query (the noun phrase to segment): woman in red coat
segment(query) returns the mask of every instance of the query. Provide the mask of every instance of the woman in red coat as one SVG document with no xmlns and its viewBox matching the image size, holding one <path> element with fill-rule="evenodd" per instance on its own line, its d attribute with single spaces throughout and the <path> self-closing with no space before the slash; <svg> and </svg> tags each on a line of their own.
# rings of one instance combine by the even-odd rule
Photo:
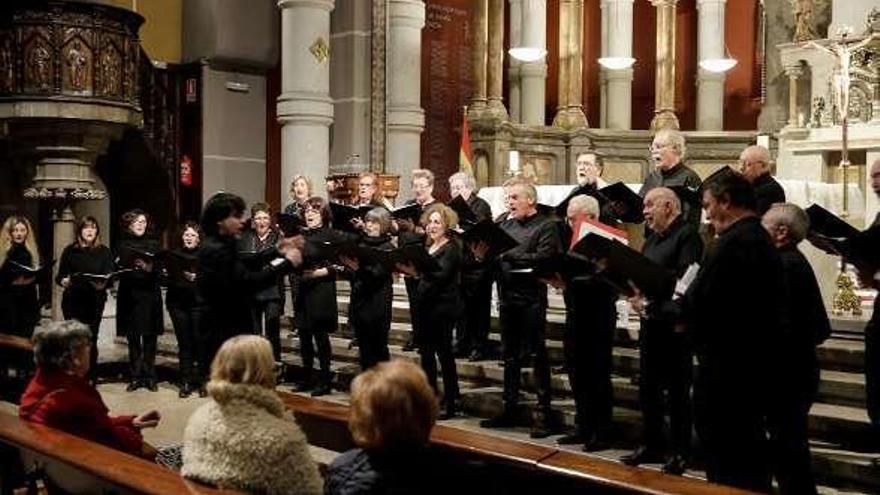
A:
<svg viewBox="0 0 880 495">
<path fill-rule="evenodd" d="M 144 446 L 140 429 L 157 426 L 160 416 L 155 410 L 136 416 L 111 416 L 98 391 L 90 385 L 87 378 L 90 362 L 91 332 L 87 326 L 75 320 L 48 323 L 35 331 L 33 337 L 37 371 L 27 387 L 20 401 L 19 414 L 22 419 L 45 425 L 139 456 Z"/>
</svg>

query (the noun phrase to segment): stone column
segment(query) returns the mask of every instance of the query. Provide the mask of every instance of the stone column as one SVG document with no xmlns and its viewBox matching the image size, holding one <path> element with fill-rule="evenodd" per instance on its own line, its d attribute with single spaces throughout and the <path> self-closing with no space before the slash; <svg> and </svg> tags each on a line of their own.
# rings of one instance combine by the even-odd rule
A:
<svg viewBox="0 0 880 495">
<path fill-rule="evenodd" d="M 525 101 L 521 89 L 521 73 L 520 69 L 523 63 L 511 56 L 508 59 L 508 92 L 509 112 L 510 120 L 514 122 L 521 122 L 521 108 Z M 509 45 L 511 48 L 523 45 L 523 32 L 526 28 L 523 18 L 523 0 L 508 0 L 509 4 Z"/>
<path fill-rule="evenodd" d="M 76 240 L 75 223 L 75 216 L 70 202 L 63 202 L 53 209 L 52 213 L 53 231 L 53 260 L 60 260 L 63 252 L 65 248 Z M 51 314 L 53 320 L 61 320 L 63 316 L 61 305 L 63 290 L 58 285 L 53 283 L 52 309 Z M 56 266 L 53 270 L 53 280 L 58 271 Z"/>
<path fill-rule="evenodd" d="M 726 0 L 697 0 L 698 18 L 698 60 L 717 59 L 725 58 L 725 6 Z M 697 130 L 722 130 L 723 124 L 724 84 L 726 74 L 708 71 L 698 66 L 697 87 L 697 107 L 696 124 Z"/>
<path fill-rule="evenodd" d="M 278 120 L 281 125 L 281 169 L 282 191 L 286 190 L 295 175 L 302 174 L 310 179 L 315 193 L 322 194 L 329 166 L 329 127 L 333 121 L 333 103 L 329 93 L 330 13 L 334 7 L 334 0 L 279 0 L 278 5 L 281 10 L 282 33 L 281 76 L 281 91 L 277 105 Z"/>
<path fill-rule="evenodd" d="M 488 113 L 494 119 L 507 120 L 508 114 L 503 102 L 503 67 L 504 51 L 503 47 L 504 39 L 504 0 L 488 0 L 488 42 L 487 95 Z"/>
<path fill-rule="evenodd" d="M 601 5 L 604 31 L 603 42 L 606 43 L 602 51 L 604 57 L 627 58 L 632 58 L 633 20 L 633 0 L 603 0 Z M 604 100 L 602 104 L 605 112 L 605 127 L 612 129 L 631 129 L 631 109 L 633 68 L 616 70 L 603 69 L 602 74 L 605 88 L 603 94 Z"/>
<path fill-rule="evenodd" d="M 488 36 L 488 0 L 473 0 L 473 28 L 474 32 L 473 51 L 473 93 L 469 109 L 469 118 L 480 118 L 487 108 L 487 58 Z"/>
<path fill-rule="evenodd" d="M 547 71 L 546 57 L 537 61 L 520 64 L 521 90 L 521 120 L 524 124 L 533 125 L 545 125 L 545 83 Z M 546 48 L 546 17 L 547 13 L 546 0 L 522 0 L 522 40 L 529 46 Z"/>
<path fill-rule="evenodd" d="M 387 49 L 388 79 L 388 93 L 387 120 L 388 124 L 386 173 L 400 175 L 400 188 L 399 197 L 408 199 L 411 195 L 410 172 L 420 166 L 420 154 L 421 134 L 424 128 L 424 112 L 420 105 L 421 34 L 422 29 L 425 24 L 425 3 L 421 0 L 389 0 L 389 41 Z"/>
<path fill-rule="evenodd" d="M 789 114 L 787 127 L 792 128 L 798 128 L 798 79 L 803 73 L 803 67 L 799 64 L 785 67 L 784 70 L 789 78 Z"/>
<path fill-rule="evenodd" d="M 655 89 L 655 106 L 654 117 L 651 123 L 651 130 L 657 130 L 667 128 L 679 129 L 679 123 L 674 111 L 675 99 L 675 68 L 676 8 L 677 0 L 650 0 L 656 9 L 656 66 Z"/>
<path fill-rule="evenodd" d="M 582 54 L 583 32 L 583 0 L 560 0 L 560 65 L 559 84 L 560 104 L 552 125 L 565 128 L 585 128 L 589 126 L 583 110 L 582 97 Z M 563 107 L 563 94 L 565 96 Z"/>
</svg>

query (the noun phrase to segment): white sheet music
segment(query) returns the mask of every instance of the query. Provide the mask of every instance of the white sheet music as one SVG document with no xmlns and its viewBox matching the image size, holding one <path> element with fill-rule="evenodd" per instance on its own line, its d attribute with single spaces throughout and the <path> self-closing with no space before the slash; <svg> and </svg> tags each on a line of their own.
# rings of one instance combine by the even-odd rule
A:
<svg viewBox="0 0 880 495">
<path fill-rule="evenodd" d="M 690 285 L 694 280 L 699 272 L 700 266 L 698 263 L 692 263 L 687 269 L 680 279 L 676 283 L 673 300 L 677 300 L 683 295 L 684 295 Z"/>
</svg>

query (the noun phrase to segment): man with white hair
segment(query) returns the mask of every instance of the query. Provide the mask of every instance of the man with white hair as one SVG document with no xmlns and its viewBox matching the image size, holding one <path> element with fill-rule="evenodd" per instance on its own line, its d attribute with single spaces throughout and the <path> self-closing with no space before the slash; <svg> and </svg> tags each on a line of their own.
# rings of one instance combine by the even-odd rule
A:
<svg viewBox="0 0 880 495">
<path fill-rule="evenodd" d="M 477 261 L 470 250 L 465 250 L 461 272 L 461 287 L 464 305 L 463 312 L 456 329 L 456 354 L 461 357 L 469 357 L 472 362 L 488 358 L 488 337 L 491 318 L 490 312 L 491 304 L 492 279 L 485 260 Z M 476 186 L 473 176 L 463 172 L 458 172 L 449 177 L 450 193 L 453 199 L 458 195 L 467 203 L 478 222 L 492 217 L 491 207 L 486 201 L 476 195 Z"/>
<path fill-rule="evenodd" d="M 675 330 L 677 315 L 676 306 L 672 302 L 672 287 L 665 298 L 649 301 L 646 307 L 641 299 L 633 299 L 633 306 L 641 313 L 639 338 L 640 356 L 640 403 L 644 424 L 642 445 L 632 453 L 623 457 L 623 462 L 630 465 L 664 462 L 663 471 L 670 474 L 683 474 L 690 451 L 692 421 L 690 391 L 693 378 L 693 355 L 686 335 Z M 700 260 L 703 249 L 703 243 L 694 225 L 683 220 L 680 200 L 673 191 L 665 187 L 658 187 L 649 191 L 644 199 L 644 214 L 647 227 L 654 233 L 646 239 L 642 252 L 646 257 L 681 277 L 692 264 Z M 664 418 L 668 410 L 672 445 L 666 446 L 664 430 Z M 668 394 L 668 407 L 664 400 L 664 392 Z"/>
<path fill-rule="evenodd" d="M 551 391 L 549 364 L 544 336 L 547 308 L 547 287 L 534 273 L 538 266 L 559 256 L 562 252 L 556 216 L 543 214 L 537 211 L 537 192 L 534 185 L 520 178 L 512 178 L 504 184 L 508 216 L 498 226 L 520 244 L 497 257 L 498 267 L 497 274 L 504 374 L 504 410 L 499 416 L 480 422 L 484 428 L 516 426 L 522 366 L 528 355 L 533 365 L 538 405 L 531 431 L 532 438 L 545 438 L 553 433 L 550 411 Z M 476 260 L 484 259 L 489 247 L 483 242 L 472 247 Z"/>
<path fill-rule="evenodd" d="M 597 277 L 585 277 L 564 272 L 561 276 L 564 287 L 563 295 L 566 308 L 564 343 L 565 366 L 568 373 L 576 407 L 575 432 L 560 438 L 557 443 L 564 444 L 582 443 L 584 451 L 591 452 L 608 448 L 612 419 L 612 385 L 611 378 L 613 337 L 617 319 L 615 303 L 619 294 L 609 284 Z M 574 227 L 585 220 L 599 221 L 600 209 L 598 199 L 581 193 L 570 199 L 567 208 L 567 222 L 563 237 L 563 245 L 569 245 Z"/>
<path fill-rule="evenodd" d="M 701 186 L 702 182 L 698 175 L 691 169 L 682 163 L 686 153 L 686 144 L 684 136 L 678 130 L 664 129 L 656 133 L 651 145 L 650 151 L 654 169 L 648 173 L 638 194 L 644 198 L 649 191 L 659 186 L 672 187 L 685 187 L 696 191 Z M 695 226 L 699 226 L 701 211 L 699 205 L 695 205 L 679 197 L 682 202 L 682 213 L 687 221 Z"/>
<path fill-rule="evenodd" d="M 775 462 L 773 470 L 782 494 L 816 494 L 816 487 L 812 472 L 808 439 L 808 416 L 818 388 L 820 370 L 815 348 L 830 336 L 831 327 L 815 275 L 809 263 L 796 246 L 806 237 L 809 226 L 809 218 L 801 208 L 791 203 L 778 203 L 771 206 L 763 216 L 761 222 L 779 252 L 784 268 L 789 323 L 781 337 L 784 351 L 778 357 L 779 384 L 771 396 L 771 409 L 768 418 L 768 429 Z"/>
<path fill-rule="evenodd" d="M 763 215 L 774 203 L 785 203 L 785 193 L 782 187 L 770 174 L 770 165 L 771 159 L 769 149 L 759 145 L 752 145 L 743 150 L 739 158 L 739 172 L 755 188 L 756 210 L 757 215 Z"/>
</svg>

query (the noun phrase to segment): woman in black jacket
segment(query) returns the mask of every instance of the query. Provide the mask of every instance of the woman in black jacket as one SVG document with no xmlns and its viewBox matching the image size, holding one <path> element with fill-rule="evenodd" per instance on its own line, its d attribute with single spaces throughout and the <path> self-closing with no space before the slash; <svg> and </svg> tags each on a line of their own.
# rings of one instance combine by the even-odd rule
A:
<svg viewBox="0 0 880 495">
<path fill-rule="evenodd" d="M 135 209 L 125 213 L 122 217 L 122 225 L 125 230 L 116 246 L 120 267 L 133 270 L 120 275 L 117 297 L 117 333 L 127 337 L 130 363 L 130 381 L 126 391 L 132 391 L 144 386 L 151 391 L 157 391 L 157 378 L 155 369 L 156 346 L 158 335 L 163 332 L 163 320 L 162 301 L 155 257 L 161 249 L 158 240 L 147 235 L 149 220 L 147 214 L 143 210 Z"/>
<path fill-rule="evenodd" d="M 21 215 L 11 215 L 4 223 L 0 232 L 0 315 L 1 331 L 24 337 L 30 338 L 39 319 L 39 304 L 36 275 L 28 270 L 40 267 L 40 261 L 35 236 L 29 220 Z"/>
<path fill-rule="evenodd" d="M 92 336 L 89 378 L 93 382 L 97 379 L 98 337 L 107 296 L 107 288 L 113 282 L 108 278 L 99 277 L 113 273 L 114 266 L 112 253 L 109 248 L 101 243 L 99 224 L 93 216 L 85 216 L 76 225 L 76 240 L 64 249 L 62 253 L 55 281 L 64 288 L 61 305 L 63 315 L 66 320 L 75 319 L 89 326 Z"/>
<path fill-rule="evenodd" d="M 304 234 L 306 241 L 304 249 L 305 267 L 298 275 L 297 290 L 295 297 L 295 324 L 299 334 L 303 364 L 307 375 L 299 390 L 305 390 L 314 387 L 311 396 L 321 396 L 330 392 L 332 375 L 330 370 L 331 354 L 329 335 L 337 329 L 338 321 L 338 313 L 336 297 L 336 275 L 338 270 L 329 260 L 321 259 L 320 254 L 323 244 L 340 240 L 342 235 L 330 228 L 331 213 L 326 201 L 318 197 L 312 197 L 305 202 L 304 216 L 307 229 Z M 312 377 L 315 352 L 316 346 L 320 370 L 319 378 L 316 385 Z"/>
<path fill-rule="evenodd" d="M 199 225 L 189 220 L 182 227 L 180 242 L 180 247 L 169 254 L 167 269 L 163 271 L 167 287 L 166 298 L 166 306 L 174 328 L 178 344 L 180 379 L 179 398 L 189 397 L 194 388 L 198 390 L 200 397 L 204 397 L 206 392 L 204 387 L 208 377 L 210 365 L 205 336 L 201 325 L 202 313 L 202 301 L 196 284 L 198 253 L 202 235 Z"/>
<path fill-rule="evenodd" d="M 457 409 L 456 403 L 459 394 L 458 379 L 452 344 L 453 328 L 461 313 L 462 305 L 460 294 L 460 273 L 462 254 L 458 241 L 449 237 L 449 229 L 455 227 L 458 221 L 456 213 L 446 205 L 436 204 L 429 207 L 422 216 L 421 221 L 426 233 L 425 246 L 429 254 L 437 263 L 438 269 L 434 271 L 419 271 L 411 263 L 397 265 L 398 270 L 419 280 L 416 289 L 421 333 L 418 345 L 422 366 L 432 387 L 437 391 L 437 363 L 435 357 L 439 359 L 443 375 L 445 411 L 443 418 L 453 417 Z"/>
<path fill-rule="evenodd" d="M 354 330 L 358 344 L 361 369 L 366 370 L 378 363 L 389 359 L 388 338 L 390 330 L 393 293 L 391 271 L 379 263 L 370 263 L 352 257 L 344 256 L 340 258 L 346 267 L 345 276 L 350 279 L 351 287 L 349 324 Z M 358 243 L 360 247 L 382 250 L 390 250 L 394 248 L 389 233 L 391 226 L 391 216 L 388 210 L 382 207 L 378 207 L 371 210 L 365 215 L 363 232 Z"/>
</svg>

